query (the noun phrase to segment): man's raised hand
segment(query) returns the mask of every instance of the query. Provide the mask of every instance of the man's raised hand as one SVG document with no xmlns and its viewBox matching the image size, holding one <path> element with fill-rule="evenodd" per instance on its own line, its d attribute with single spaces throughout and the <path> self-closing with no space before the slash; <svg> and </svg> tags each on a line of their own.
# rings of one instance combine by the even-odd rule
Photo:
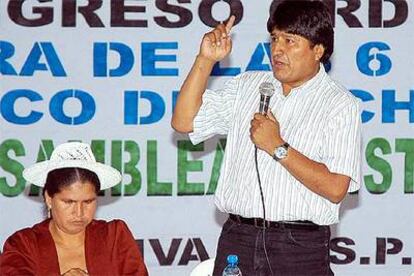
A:
<svg viewBox="0 0 414 276">
<path fill-rule="evenodd" d="M 232 15 L 226 23 L 227 24 L 220 24 L 216 26 L 213 30 L 205 34 L 201 42 L 200 51 L 199 55 L 212 61 L 216 62 L 221 60 L 225 58 L 231 51 L 232 47 L 232 43 L 230 33 L 235 21 L 235 16 Z"/>
</svg>

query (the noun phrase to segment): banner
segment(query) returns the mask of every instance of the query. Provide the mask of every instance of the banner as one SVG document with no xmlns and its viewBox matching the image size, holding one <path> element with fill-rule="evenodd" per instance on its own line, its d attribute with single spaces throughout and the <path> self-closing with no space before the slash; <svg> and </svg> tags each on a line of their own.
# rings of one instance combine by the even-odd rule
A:
<svg viewBox="0 0 414 276">
<path fill-rule="evenodd" d="M 271 70 L 269 58 L 270 39 L 266 27 L 270 0 L 137 1 L 129 0 L 64 0 L 60 1 L 2 0 L 0 6 L 0 241 L 1 248 L 7 237 L 21 228 L 28 227 L 46 218 L 40 189 L 26 183 L 22 176 L 23 169 L 36 162 L 48 159 L 57 144 L 74 140 L 90 143 L 97 160 L 113 166 L 123 174 L 123 182 L 100 196 L 97 217 L 103 219 L 119 218 L 126 221 L 142 250 L 150 275 L 188 275 L 199 262 L 215 256 L 216 243 L 226 216 L 215 208 L 213 200 L 225 147 L 225 137 L 217 137 L 198 145 L 192 145 L 187 136 L 176 133 L 170 127 L 171 116 L 178 92 L 197 54 L 202 35 L 231 14 L 236 15 L 236 24 L 232 31 L 233 51 L 229 57 L 214 67 L 209 87 L 218 88 L 228 79 L 244 71 Z M 340 223 L 332 226 L 331 261 L 333 271 L 338 275 L 410 275 L 414 270 L 414 79 L 412 48 L 414 41 L 414 2 L 407 0 L 352 0 L 344 1 L 324 0 L 331 12 L 335 27 L 335 44 L 334 53 L 327 67 L 330 75 L 349 89 L 361 101 L 363 128 L 363 184 L 361 190 L 347 196 L 341 207 Z"/>
</svg>

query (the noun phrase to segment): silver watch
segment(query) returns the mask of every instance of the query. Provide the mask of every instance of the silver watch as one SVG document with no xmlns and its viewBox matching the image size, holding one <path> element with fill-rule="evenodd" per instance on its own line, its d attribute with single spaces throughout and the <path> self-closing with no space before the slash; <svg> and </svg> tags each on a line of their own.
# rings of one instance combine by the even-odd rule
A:
<svg viewBox="0 0 414 276">
<path fill-rule="evenodd" d="M 273 158 L 277 161 L 279 161 L 287 157 L 288 151 L 288 149 L 290 145 L 287 143 L 285 143 L 277 147 L 276 148 L 273 153 Z"/>
</svg>

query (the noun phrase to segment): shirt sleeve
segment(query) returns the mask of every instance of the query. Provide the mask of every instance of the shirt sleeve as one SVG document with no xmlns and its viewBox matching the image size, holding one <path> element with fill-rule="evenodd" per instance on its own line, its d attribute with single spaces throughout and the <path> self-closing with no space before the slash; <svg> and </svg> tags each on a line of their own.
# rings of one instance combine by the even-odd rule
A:
<svg viewBox="0 0 414 276">
<path fill-rule="evenodd" d="M 217 134 L 226 135 L 230 126 L 232 120 L 235 101 L 239 84 L 240 77 L 236 76 L 225 83 L 224 88 L 217 90 L 211 90 L 207 89 L 204 93 L 202 99 L 202 104 L 193 122 L 193 132 L 188 135 L 193 144 L 197 144 Z"/>
<path fill-rule="evenodd" d="M 348 103 L 343 109 L 330 119 L 324 136 L 325 138 L 323 150 L 323 159 L 325 164 L 331 172 L 348 176 L 352 179 L 351 180 L 348 192 L 352 192 L 358 190 L 361 185 L 361 139 L 361 128 L 360 109 L 357 100 Z"/>
<path fill-rule="evenodd" d="M 114 220 L 115 241 L 114 248 L 113 255 L 114 253 L 113 259 L 117 260 L 117 264 L 119 275 L 129 275 L 144 276 L 148 276 L 148 272 L 146 266 L 144 262 L 138 246 L 132 234 L 128 228 L 125 222 L 121 220 Z"/>
<path fill-rule="evenodd" d="M 6 241 L 3 248 L 3 252 L 0 256 L 0 275 L 35 275 L 37 270 L 36 269 L 37 265 L 35 245 L 36 243 L 33 241 L 22 232 L 17 232 L 9 237 Z"/>
</svg>

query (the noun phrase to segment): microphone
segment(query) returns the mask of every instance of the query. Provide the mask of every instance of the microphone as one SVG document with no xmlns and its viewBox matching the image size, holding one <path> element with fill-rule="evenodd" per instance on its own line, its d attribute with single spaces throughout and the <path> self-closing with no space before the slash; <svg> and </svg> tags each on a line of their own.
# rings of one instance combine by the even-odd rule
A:
<svg viewBox="0 0 414 276">
<path fill-rule="evenodd" d="M 266 115 L 268 110 L 270 98 L 274 93 L 274 87 L 272 83 L 270 82 L 264 82 L 260 84 L 259 88 L 260 98 L 260 102 L 259 111 L 262 115 Z"/>
</svg>

